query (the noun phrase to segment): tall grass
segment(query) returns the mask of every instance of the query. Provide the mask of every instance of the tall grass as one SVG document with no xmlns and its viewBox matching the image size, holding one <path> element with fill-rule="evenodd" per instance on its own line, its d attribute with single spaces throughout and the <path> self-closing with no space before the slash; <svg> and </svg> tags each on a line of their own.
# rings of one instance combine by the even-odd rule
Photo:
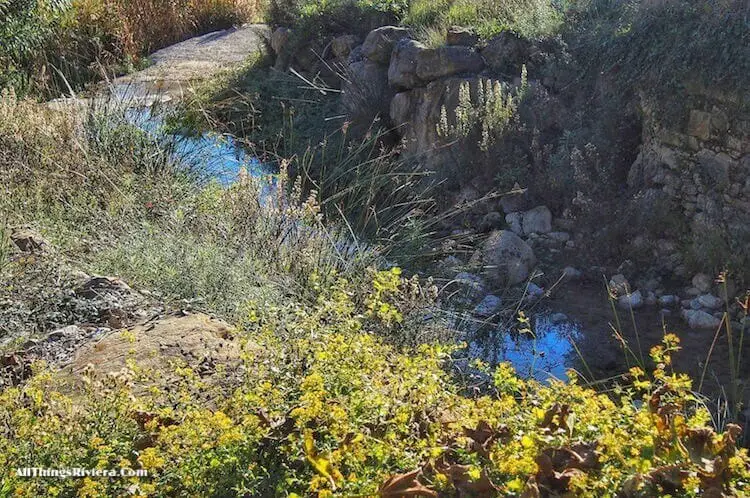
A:
<svg viewBox="0 0 750 498">
<path fill-rule="evenodd" d="M 195 35 L 257 19 L 263 7 L 261 0 L 0 0 L 0 87 L 13 87 L 20 93 L 39 94 L 46 97 L 66 92 L 68 83 L 74 88 L 78 88 L 109 73 L 121 73 L 143 64 L 144 56 L 152 51 Z"/>
</svg>

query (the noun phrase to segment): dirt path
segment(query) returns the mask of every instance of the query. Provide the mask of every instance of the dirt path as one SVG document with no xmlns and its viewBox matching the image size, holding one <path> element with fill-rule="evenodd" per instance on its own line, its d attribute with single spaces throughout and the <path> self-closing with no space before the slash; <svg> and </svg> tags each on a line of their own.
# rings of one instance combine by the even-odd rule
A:
<svg viewBox="0 0 750 498">
<path fill-rule="evenodd" d="M 153 64 L 144 70 L 118 78 L 112 82 L 115 92 L 123 97 L 130 96 L 145 98 L 149 100 L 158 99 L 163 101 L 183 98 L 186 92 L 194 85 L 211 79 L 226 70 L 239 66 L 250 56 L 261 49 L 270 32 L 266 25 L 253 24 L 199 36 L 157 51 L 149 57 Z"/>
</svg>

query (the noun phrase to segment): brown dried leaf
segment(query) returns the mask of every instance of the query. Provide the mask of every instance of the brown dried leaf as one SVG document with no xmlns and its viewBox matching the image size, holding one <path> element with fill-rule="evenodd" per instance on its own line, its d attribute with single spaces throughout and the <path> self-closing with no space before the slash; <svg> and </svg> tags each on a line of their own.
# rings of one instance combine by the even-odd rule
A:
<svg viewBox="0 0 750 498">
<path fill-rule="evenodd" d="M 416 470 L 405 474 L 401 474 L 390 477 L 379 489 L 378 494 L 381 498 L 405 498 L 421 496 L 421 497 L 438 498 L 437 492 L 426 487 L 418 481 L 422 472 L 420 468 Z"/>
</svg>

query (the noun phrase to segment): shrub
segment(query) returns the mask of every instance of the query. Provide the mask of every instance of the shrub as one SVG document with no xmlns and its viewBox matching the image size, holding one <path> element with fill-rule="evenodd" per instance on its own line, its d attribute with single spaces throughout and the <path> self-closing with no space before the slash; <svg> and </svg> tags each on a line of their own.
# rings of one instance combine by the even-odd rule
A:
<svg viewBox="0 0 750 498">
<path fill-rule="evenodd" d="M 244 322 L 244 379 L 232 393 L 221 392 L 185 366 L 176 366 L 177 383 L 143 392 L 136 387 L 158 377 L 130 362 L 129 370 L 116 377 L 91 377 L 73 394 L 59 377 L 40 371 L 28 384 L 1 393 L 0 464 L 9 469 L 35 466 L 146 469 L 147 478 L 41 480 L 4 475 L 1 490 L 20 496 L 77 493 L 84 496 L 118 495 L 127 492 L 151 496 L 306 496 L 398 496 L 419 490 L 421 496 L 541 496 L 555 493 L 576 496 L 695 496 L 714 493 L 743 496 L 750 484 L 748 452 L 735 448 L 740 428 L 731 425 L 720 435 L 705 426 L 711 415 L 692 395 L 688 378 L 670 371 L 671 354 L 679 348 L 677 339 L 669 334 L 651 353 L 657 368 L 651 378 L 637 367 L 607 395 L 578 385 L 574 374 L 569 384 L 553 380 L 549 385 L 520 379 L 507 363 L 488 373 L 482 393 L 470 398 L 461 394 L 462 386 L 445 368 L 453 349 L 433 344 L 401 351 L 387 344 L 375 334 L 401 320 L 399 298 L 408 295 L 411 284 L 392 273 L 371 273 L 372 284 L 361 288 L 334 274 L 320 280 L 315 300 L 270 307 L 257 304 Z"/>
</svg>

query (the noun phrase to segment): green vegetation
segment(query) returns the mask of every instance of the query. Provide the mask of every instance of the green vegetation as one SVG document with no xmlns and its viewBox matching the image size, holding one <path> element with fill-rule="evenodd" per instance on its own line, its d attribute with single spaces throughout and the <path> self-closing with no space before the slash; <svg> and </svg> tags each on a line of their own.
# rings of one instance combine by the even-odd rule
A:
<svg viewBox="0 0 750 498">
<path fill-rule="evenodd" d="M 270 306 L 254 303 L 239 332 L 245 340 L 245 374 L 231 393 L 218 391 L 190 369 L 177 365 L 180 382 L 138 394 L 132 388 L 154 377 L 131 362 L 131 375 L 103 380 L 91 378 L 80 393 L 71 396 L 54 375 L 42 371 L 23 387 L 7 389 L 0 396 L 0 415 L 3 419 L 0 461 L 6 468 L 46 465 L 63 465 L 96 468 L 143 468 L 151 477 L 127 479 L 26 480 L 6 475 L 0 489 L 21 496 L 114 496 L 129 491 L 138 496 L 455 496 L 537 496 L 564 492 L 579 496 L 696 496 L 713 493 L 744 494 L 750 486 L 747 451 L 735 449 L 739 428 L 731 425 L 721 436 L 706 428 L 710 415 L 690 394 L 690 380 L 670 370 L 671 354 L 679 348 L 677 338 L 669 335 L 651 354 L 659 366 L 650 379 L 639 369 L 630 370 L 628 386 L 617 386 L 611 395 L 599 394 L 574 382 L 545 385 L 519 379 L 507 363 L 488 375 L 483 394 L 468 398 L 447 370 L 451 348 L 432 345 L 399 351 L 378 336 L 408 324 L 408 303 L 420 298 L 416 281 L 405 281 L 394 271 L 370 273 L 371 285 L 359 287 L 339 275 L 319 282 L 314 301 Z"/>
<path fill-rule="evenodd" d="M 13 87 L 20 94 L 53 96 L 79 89 L 88 83 L 112 74 L 128 71 L 145 63 L 144 56 L 155 50 L 193 35 L 231 26 L 257 18 L 261 10 L 261 3 L 255 0 L 181 0 L 175 1 L 145 0 L 0 0 L 0 88 Z"/>
</svg>

